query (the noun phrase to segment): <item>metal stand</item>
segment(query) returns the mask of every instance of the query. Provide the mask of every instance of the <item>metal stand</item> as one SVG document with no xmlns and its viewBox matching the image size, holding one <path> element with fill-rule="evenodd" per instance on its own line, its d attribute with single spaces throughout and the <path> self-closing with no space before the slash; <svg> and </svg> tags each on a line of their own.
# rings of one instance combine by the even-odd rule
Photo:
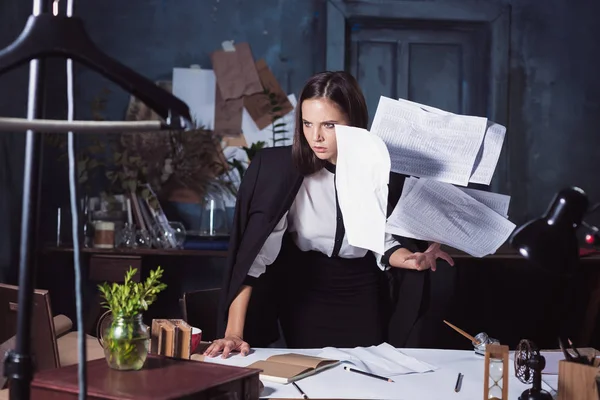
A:
<svg viewBox="0 0 600 400">
<path fill-rule="evenodd" d="M 34 254 L 35 234 L 32 230 L 32 225 L 37 221 L 38 207 L 38 198 L 39 167 L 40 133 L 28 130 L 26 134 L 22 214 L 20 246 L 18 310 L 16 345 L 15 350 L 8 353 L 5 360 L 5 373 L 9 380 L 11 400 L 28 400 L 30 396 L 30 384 L 33 378 L 34 369 L 31 351 L 32 303 L 34 287 L 34 270 L 31 259 Z M 27 119 L 35 119 L 39 117 L 42 104 L 41 88 L 42 88 L 43 60 L 32 60 L 30 64 L 27 115 Z M 44 0 L 33 0 L 33 14 L 37 15 L 44 12 L 48 12 L 48 2 Z"/>
</svg>

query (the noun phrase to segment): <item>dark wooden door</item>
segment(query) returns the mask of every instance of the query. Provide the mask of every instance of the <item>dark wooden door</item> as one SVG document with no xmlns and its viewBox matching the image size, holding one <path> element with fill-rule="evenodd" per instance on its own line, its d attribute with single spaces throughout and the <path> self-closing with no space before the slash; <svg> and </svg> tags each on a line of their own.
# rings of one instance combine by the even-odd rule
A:
<svg viewBox="0 0 600 400">
<path fill-rule="evenodd" d="M 419 26 L 403 24 L 402 22 L 383 24 L 373 21 L 373 23 L 355 24 L 350 37 L 349 64 L 347 68 L 358 80 L 367 100 L 371 122 L 375 113 L 378 102 L 381 95 L 393 98 L 401 98 L 432 106 L 454 113 L 485 116 L 489 91 L 487 83 L 487 43 L 485 35 L 476 26 L 436 29 L 431 22 L 424 22 Z"/>
<path fill-rule="evenodd" d="M 435 0 L 425 1 L 403 0 L 327 0 L 327 45 L 326 66 L 328 70 L 348 70 L 356 76 L 365 94 L 372 122 L 380 95 L 407 99 L 456 113 L 481 116 L 506 126 L 508 121 L 508 93 L 510 9 L 503 0 Z M 508 193 L 510 137 L 508 133 L 490 189 L 495 192 Z"/>
</svg>

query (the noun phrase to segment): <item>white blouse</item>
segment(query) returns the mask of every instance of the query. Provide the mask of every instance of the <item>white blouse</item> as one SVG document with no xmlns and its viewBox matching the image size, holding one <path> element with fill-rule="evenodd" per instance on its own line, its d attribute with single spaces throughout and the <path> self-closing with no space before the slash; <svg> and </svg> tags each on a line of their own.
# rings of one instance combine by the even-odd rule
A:
<svg viewBox="0 0 600 400">
<path fill-rule="evenodd" d="M 303 251 L 318 251 L 330 257 L 335 256 L 343 258 L 360 258 L 365 256 L 368 250 L 350 245 L 345 234 L 341 212 L 339 208 L 335 186 L 335 165 L 328 165 L 327 167 L 305 178 L 289 211 L 284 215 L 266 241 L 251 267 L 248 275 L 256 278 L 265 272 L 267 266 L 275 261 L 280 251 L 283 237 L 286 231 L 290 232 L 297 247 Z M 391 235 L 386 233 L 386 240 L 385 247 L 386 251 L 395 247 L 400 247 L 400 243 L 394 239 Z M 383 255 L 376 254 L 378 264 L 382 270 L 388 267 L 381 262 Z"/>
</svg>

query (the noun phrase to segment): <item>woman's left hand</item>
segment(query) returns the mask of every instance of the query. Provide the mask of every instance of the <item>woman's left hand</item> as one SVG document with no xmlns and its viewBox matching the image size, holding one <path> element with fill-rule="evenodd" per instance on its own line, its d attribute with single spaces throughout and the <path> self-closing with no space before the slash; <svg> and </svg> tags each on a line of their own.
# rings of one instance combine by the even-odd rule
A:
<svg viewBox="0 0 600 400">
<path fill-rule="evenodd" d="M 415 265 L 417 270 L 422 271 L 430 268 L 432 271 L 436 271 L 436 260 L 440 258 L 448 262 L 451 266 L 455 265 L 453 259 L 445 252 L 440 249 L 441 245 L 438 243 L 432 243 L 425 252 L 416 252 L 412 254 L 405 258 L 405 261 L 414 260 Z"/>
</svg>

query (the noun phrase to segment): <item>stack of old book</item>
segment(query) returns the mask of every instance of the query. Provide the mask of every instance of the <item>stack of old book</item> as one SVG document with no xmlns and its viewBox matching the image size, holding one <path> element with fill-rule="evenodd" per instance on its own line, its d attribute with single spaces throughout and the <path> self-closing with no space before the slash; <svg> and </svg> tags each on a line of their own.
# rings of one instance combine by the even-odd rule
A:
<svg viewBox="0 0 600 400">
<path fill-rule="evenodd" d="M 150 353 L 170 357 L 186 359 L 190 359 L 192 351 L 192 329 L 185 321 L 178 319 L 153 319 L 151 330 L 151 340 Z"/>
</svg>

